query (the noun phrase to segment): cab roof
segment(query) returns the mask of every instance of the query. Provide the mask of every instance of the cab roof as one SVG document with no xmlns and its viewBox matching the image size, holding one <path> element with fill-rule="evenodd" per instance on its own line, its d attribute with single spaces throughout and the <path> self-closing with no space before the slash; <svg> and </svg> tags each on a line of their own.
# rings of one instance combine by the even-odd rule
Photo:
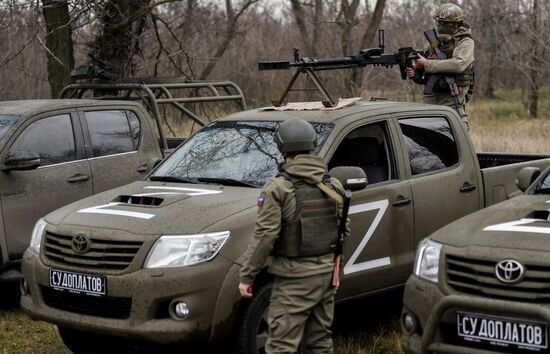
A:
<svg viewBox="0 0 550 354">
<path fill-rule="evenodd" d="M 265 107 L 236 113 L 219 120 L 226 121 L 282 121 L 293 118 L 300 118 L 310 122 L 323 123 L 334 123 L 341 119 L 357 113 L 365 113 L 365 117 L 370 116 L 403 112 L 424 111 L 454 111 L 450 108 L 445 106 L 423 104 L 421 103 L 399 102 L 383 100 L 369 101 L 359 100 L 341 108 L 323 108 L 325 107 L 312 108 L 309 102 L 302 107 L 298 104 L 289 105 L 288 109 L 284 107 Z M 311 107 L 307 109 L 304 107 Z"/>
<path fill-rule="evenodd" d="M 40 113 L 60 109 L 86 107 L 113 105 L 130 105 L 139 106 L 139 103 L 131 102 L 132 101 L 112 100 L 107 101 L 105 100 L 83 99 L 44 99 L 42 100 L 22 100 L 6 101 L 0 102 L 0 114 L 23 117 L 21 116 L 31 116 Z"/>
</svg>

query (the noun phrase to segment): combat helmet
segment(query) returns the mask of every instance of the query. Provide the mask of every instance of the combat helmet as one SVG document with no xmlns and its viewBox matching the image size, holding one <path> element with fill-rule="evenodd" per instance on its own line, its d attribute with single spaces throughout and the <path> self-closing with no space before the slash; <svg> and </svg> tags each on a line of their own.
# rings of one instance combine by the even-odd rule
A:
<svg viewBox="0 0 550 354">
<path fill-rule="evenodd" d="M 275 137 L 275 141 L 279 150 L 283 153 L 302 152 L 306 152 L 313 151 L 317 144 L 317 135 L 312 125 L 303 119 L 294 118 L 282 122 L 276 132 Z"/>
<path fill-rule="evenodd" d="M 453 22 L 458 23 L 464 21 L 464 14 L 461 8 L 455 4 L 449 3 L 445 3 L 436 10 L 434 14 L 434 20 L 437 22 Z"/>
</svg>

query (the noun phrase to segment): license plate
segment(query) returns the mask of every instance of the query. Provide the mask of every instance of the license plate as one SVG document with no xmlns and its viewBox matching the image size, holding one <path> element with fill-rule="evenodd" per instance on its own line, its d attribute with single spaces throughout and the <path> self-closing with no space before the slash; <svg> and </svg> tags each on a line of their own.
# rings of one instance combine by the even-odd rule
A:
<svg viewBox="0 0 550 354">
<path fill-rule="evenodd" d="M 495 346 L 506 347 L 539 351 L 548 348 L 548 343 L 547 326 L 543 323 L 518 319 L 483 315 L 461 312 L 457 312 L 457 330 L 458 336 L 467 341 L 487 343 Z"/>
<path fill-rule="evenodd" d="M 59 270 L 51 269 L 49 271 L 49 283 L 51 288 L 58 290 L 68 291 L 79 294 L 84 294 L 98 296 L 106 295 L 106 278 L 102 276 L 63 271 Z"/>
</svg>

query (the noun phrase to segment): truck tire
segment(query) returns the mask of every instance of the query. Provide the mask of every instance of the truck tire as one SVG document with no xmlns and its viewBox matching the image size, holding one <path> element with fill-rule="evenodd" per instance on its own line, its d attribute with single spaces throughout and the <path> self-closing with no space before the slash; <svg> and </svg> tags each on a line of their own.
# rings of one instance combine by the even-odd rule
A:
<svg viewBox="0 0 550 354">
<path fill-rule="evenodd" d="M 133 349 L 130 343 L 126 342 L 122 339 L 99 335 L 87 332 L 70 329 L 62 327 L 58 327 L 58 331 L 61 338 L 66 347 L 69 348 L 72 352 L 77 354 L 82 353 L 128 353 L 132 353 Z"/>
<path fill-rule="evenodd" d="M 270 280 L 262 284 L 256 289 L 254 289 L 254 295 L 242 309 L 237 320 L 236 331 L 235 354 L 264 354 L 268 334 L 267 317 L 269 303 L 273 281 Z"/>
</svg>

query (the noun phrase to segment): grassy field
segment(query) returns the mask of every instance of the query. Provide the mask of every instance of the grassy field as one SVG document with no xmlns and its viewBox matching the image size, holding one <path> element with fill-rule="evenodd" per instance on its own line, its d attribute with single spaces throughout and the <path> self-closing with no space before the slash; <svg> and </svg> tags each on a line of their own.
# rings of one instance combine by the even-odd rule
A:
<svg viewBox="0 0 550 354">
<path fill-rule="evenodd" d="M 522 107 L 518 100 L 518 93 L 508 92 L 497 99 L 480 101 L 470 108 L 470 135 L 478 151 L 522 152 L 550 154 L 550 98 L 545 98 L 541 103 L 541 116 L 549 118 L 525 118 Z M 337 307 L 334 327 L 336 354 L 366 354 L 375 353 L 400 354 L 401 350 L 399 344 L 399 326 L 398 319 L 401 306 L 399 291 L 390 294 L 344 304 Z M 0 354 L 25 353 L 68 353 L 58 336 L 54 326 L 41 322 L 33 322 L 19 311 L 16 300 L 5 295 L 11 291 L 3 287 L 0 292 L 4 294 L 0 301 Z M 151 352 L 159 349 L 137 349 L 136 352 Z"/>
</svg>

